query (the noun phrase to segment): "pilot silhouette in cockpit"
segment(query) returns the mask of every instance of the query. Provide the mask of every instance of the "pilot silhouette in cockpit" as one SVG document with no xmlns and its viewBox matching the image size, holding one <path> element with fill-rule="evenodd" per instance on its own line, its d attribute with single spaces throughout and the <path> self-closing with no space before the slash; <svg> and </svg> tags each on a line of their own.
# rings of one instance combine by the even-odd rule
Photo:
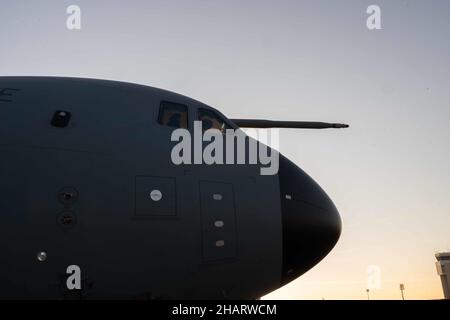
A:
<svg viewBox="0 0 450 320">
<path fill-rule="evenodd" d="M 178 113 L 174 113 L 169 119 L 167 123 L 167 125 L 172 127 L 181 128 L 181 115 Z"/>
</svg>

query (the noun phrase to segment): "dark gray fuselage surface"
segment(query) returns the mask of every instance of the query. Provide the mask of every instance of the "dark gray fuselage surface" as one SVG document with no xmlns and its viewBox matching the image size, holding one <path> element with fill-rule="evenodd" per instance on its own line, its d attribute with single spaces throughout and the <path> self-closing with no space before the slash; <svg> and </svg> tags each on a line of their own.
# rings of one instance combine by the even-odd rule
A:
<svg viewBox="0 0 450 320">
<path fill-rule="evenodd" d="M 77 298 L 90 299 L 109 298 L 164 299 L 185 298 L 254 299 L 268 293 L 293 280 L 317 263 L 332 249 L 340 234 L 340 218 L 332 202 L 313 180 L 286 158 L 281 157 L 279 174 L 263 176 L 256 165 L 174 165 L 171 160 L 171 151 L 175 143 L 171 141 L 172 128 L 158 123 L 161 101 L 167 101 L 188 106 L 188 130 L 192 132 L 198 108 L 211 110 L 226 118 L 218 111 L 200 102 L 178 94 L 150 87 L 113 81 L 54 77 L 0 77 L 0 253 L 0 298 L 29 298 L 50 299 Z M 82 290 L 70 291 L 66 285 L 66 267 L 78 264 L 82 273 Z M 59 127 L 51 124 L 58 110 L 71 113 L 67 126 Z M 154 189 L 162 191 L 162 199 L 156 203 L 148 195 Z M 41 251 L 47 254 L 44 262 L 36 258 Z M 286 193 L 291 193 L 294 201 L 286 203 Z M 217 229 L 217 220 L 224 225 Z"/>
</svg>

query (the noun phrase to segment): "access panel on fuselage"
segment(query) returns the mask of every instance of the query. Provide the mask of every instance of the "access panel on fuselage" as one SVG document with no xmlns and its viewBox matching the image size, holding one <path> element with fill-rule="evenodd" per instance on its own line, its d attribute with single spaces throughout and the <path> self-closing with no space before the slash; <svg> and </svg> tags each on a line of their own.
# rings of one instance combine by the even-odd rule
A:
<svg viewBox="0 0 450 320">
<path fill-rule="evenodd" d="M 212 181 L 200 181 L 201 214 L 202 222 L 202 245 L 203 259 L 205 262 L 225 259 L 231 259 L 237 257 L 237 241 L 236 218 L 234 193 L 232 184 Z"/>
</svg>

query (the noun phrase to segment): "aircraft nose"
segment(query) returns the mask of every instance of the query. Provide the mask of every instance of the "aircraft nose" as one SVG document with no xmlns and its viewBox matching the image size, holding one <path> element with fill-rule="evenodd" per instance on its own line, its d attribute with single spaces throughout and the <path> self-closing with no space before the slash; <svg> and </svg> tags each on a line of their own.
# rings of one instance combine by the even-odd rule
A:
<svg viewBox="0 0 450 320">
<path fill-rule="evenodd" d="M 279 174 L 282 215 L 283 247 L 282 276 L 282 286 L 295 279 L 311 268 L 324 258 L 336 244 L 341 234 L 341 219 L 335 206 L 328 196 L 314 180 L 289 160 L 280 155 L 280 161 Z"/>
</svg>

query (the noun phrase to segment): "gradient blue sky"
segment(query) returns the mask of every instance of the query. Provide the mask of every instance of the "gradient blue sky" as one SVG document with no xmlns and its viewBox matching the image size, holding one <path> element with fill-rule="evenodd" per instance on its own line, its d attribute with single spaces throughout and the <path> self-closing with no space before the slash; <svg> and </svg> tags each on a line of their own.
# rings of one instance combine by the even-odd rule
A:
<svg viewBox="0 0 450 320">
<path fill-rule="evenodd" d="M 139 83 L 164 88 L 193 97 L 219 109 L 230 117 L 338 121 L 350 123 L 351 129 L 335 131 L 308 131 L 282 130 L 280 150 L 319 182 L 332 198 L 341 212 L 344 225 L 342 237 L 335 250 L 316 267 L 296 281 L 268 296 L 272 298 L 309 299 L 366 299 L 367 266 L 376 265 L 381 268 L 381 288 L 372 292 L 372 298 L 399 299 L 398 283 L 405 282 L 407 298 L 425 299 L 443 297 L 434 265 L 434 250 L 450 249 L 450 4 L 447 0 L 419 1 L 186 1 L 32 1 L 0 0 L 0 75 L 55 75 L 112 79 Z M 66 27 L 66 8 L 73 3 L 82 8 L 82 31 L 69 31 Z M 382 12 L 382 30 L 369 31 L 366 27 L 366 8 L 372 4 L 380 5 Z"/>
</svg>

